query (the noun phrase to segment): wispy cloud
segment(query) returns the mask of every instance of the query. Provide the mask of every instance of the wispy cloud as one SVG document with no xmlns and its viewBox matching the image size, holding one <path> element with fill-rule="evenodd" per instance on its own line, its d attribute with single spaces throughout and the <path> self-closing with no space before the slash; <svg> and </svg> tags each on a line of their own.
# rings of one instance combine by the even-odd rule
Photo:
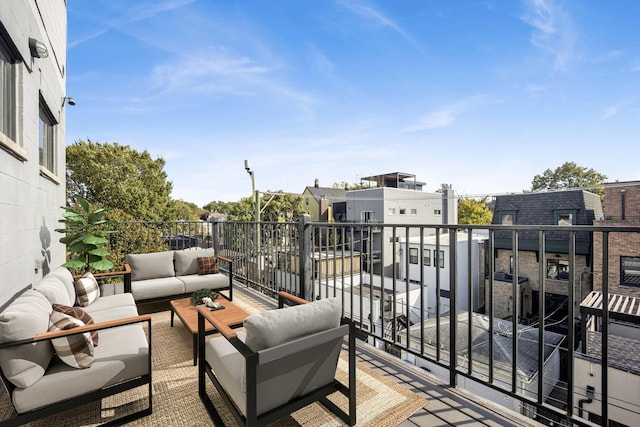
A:
<svg viewBox="0 0 640 427">
<path fill-rule="evenodd" d="M 451 125 L 457 120 L 459 116 L 470 111 L 478 108 L 482 100 L 487 98 L 483 95 L 478 95 L 464 99 L 442 108 L 428 113 L 418 118 L 415 123 L 401 130 L 406 133 L 418 132 L 431 129 L 445 128 Z"/>
<path fill-rule="evenodd" d="M 601 117 L 602 119 L 606 119 L 616 115 L 618 112 L 618 107 L 616 106 L 612 106 L 605 108 L 605 109 Z"/>
<path fill-rule="evenodd" d="M 569 63 L 574 58 L 577 39 L 570 15 L 562 7 L 557 0 L 525 0 L 526 13 L 520 17 L 524 22 L 532 27 L 533 31 L 530 40 L 533 45 L 549 53 L 554 59 L 554 68 L 561 71 L 566 69 Z"/>
<path fill-rule="evenodd" d="M 362 1 L 354 1 L 342 0 L 338 3 L 365 19 L 375 23 L 377 25 L 391 29 L 400 35 L 421 52 L 425 53 L 424 49 L 416 39 L 399 25 L 391 19 L 383 14 L 372 6 Z"/>
<path fill-rule="evenodd" d="M 81 38 L 68 41 L 68 49 L 69 49 L 98 37 L 107 32 L 125 25 L 144 20 L 152 17 L 160 13 L 171 11 L 183 7 L 192 3 L 197 0 L 162 0 L 154 2 L 145 2 L 131 5 L 127 2 L 125 6 L 125 13 L 118 17 L 107 21 L 103 23 L 103 28 L 99 28 L 94 32 Z"/>
<path fill-rule="evenodd" d="M 534 84 L 529 84 L 525 87 L 525 91 L 529 94 L 530 97 L 536 98 L 541 96 L 547 93 L 548 91 L 547 87 L 545 86 Z"/>
</svg>

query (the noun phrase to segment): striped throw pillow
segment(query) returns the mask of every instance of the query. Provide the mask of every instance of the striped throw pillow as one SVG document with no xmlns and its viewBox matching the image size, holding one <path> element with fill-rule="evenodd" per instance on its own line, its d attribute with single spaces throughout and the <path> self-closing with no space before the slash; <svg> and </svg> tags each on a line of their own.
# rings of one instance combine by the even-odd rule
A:
<svg viewBox="0 0 640 427">
<path fill-rule="evenodd" d="M 100 295 L 100 289 L 96 279 L 91 272 L 87 272 L 82 277 L 75 279 L 74 284 L 77 304 L 82 307 L 86 307 L 95 301 Z"/>
<path fill-rule="evenodd" d="M 86 311 L 79 307 L 71 307 L 59 304 L 53 304 L 52 306 L 53 310 L 66 314 L 75 318 L 81 321 L 86 325 L 93 324 L 95 323 L 93 319 Z M 97 330 L 90 332 L 91 336 L 94 347 L 98 345 L 99 338 Z"/>
<path fill-rule="evenodd" d="M 59 338 L 55 338 L 51 340 L 54 350 L 60 359 L 66 364 L 75 368 L 88 368 L 92 365 L 94 357 L 94 348 L 90 333 L 83 333 Z M 66 330 L 84 326 L 83 322 L 73 317 L 57 311 L 53 311 L 50 316 L 50 320 L 49 331 L 53 331 Z"/>
</svg>

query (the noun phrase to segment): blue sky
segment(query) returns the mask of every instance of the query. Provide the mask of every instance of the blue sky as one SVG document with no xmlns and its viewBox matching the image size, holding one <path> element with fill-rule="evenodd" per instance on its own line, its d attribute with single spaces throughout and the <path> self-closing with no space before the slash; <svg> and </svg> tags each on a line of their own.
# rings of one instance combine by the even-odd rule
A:
<svg viewBox="0 0 640 427">
<path fill-rule="evenodd" d="M 637 24 L 640 2 L 635 0 L 396 0 L 392 1 L 310 0 L 219 1 L 203 0 L 68 0 L 68 96 L 74 97 L 78 105 L 67 109 L 67 144 L 80 139 L 124 144 L 166 159 L 165 170 L 173 184 L 173 197 L 201 205 L 214 200 L 236 201 L 251 194 L 251 182 L 242 162 L 249 158 L 259 190 L 300 193 L 317 178 L 323 187 L 337 182 L 358 182 L 361 177 L 390 172 L 411 172 L 433 192 L 443 183 L 451 184 L 459 195 L 491 195 L 530 189 L 533 176 L 571 161 L 607 175 L 609 181 L 640 180 L 640 31 Z"/>
</svg>

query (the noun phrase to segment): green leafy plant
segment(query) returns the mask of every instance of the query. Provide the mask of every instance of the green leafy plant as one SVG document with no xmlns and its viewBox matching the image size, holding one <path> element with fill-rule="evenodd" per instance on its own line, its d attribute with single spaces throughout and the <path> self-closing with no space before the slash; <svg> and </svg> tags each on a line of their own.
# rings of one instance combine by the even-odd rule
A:
<svg viewBox="0 0 640 427">
<path fill-rule="evenodd" d="M 218 293 L 207 288 L 202 288 L 193 292 L 191 296 L 191 301 L 192 305 L 198 305 L 203 303 L 201 299 L 208 297 L 214 301 L 218 298 L 219 294 Z"/>
<path fill-rule="evenodd" d="M 92 210 L 89 202 L 82 198 L 78 197 L 75 206 L 64 206 L 63 218 L 58 221 L 65 224 L 65 228 L 55 230 L 66 235 L 60 239 L 60 243 L 65 243 L 69 252 L 69 260 L 62 266 L 83 272 L 93 270 L 99 271 L 110 270 L 114 264 L 107 258 L 111 253 L 103 247 L 110 241 L 105 237 L 115 232 L 104 228 L 104 225 L 114 222 L 103 218 L 108 209 L 101 209 Z"/>
</svg>

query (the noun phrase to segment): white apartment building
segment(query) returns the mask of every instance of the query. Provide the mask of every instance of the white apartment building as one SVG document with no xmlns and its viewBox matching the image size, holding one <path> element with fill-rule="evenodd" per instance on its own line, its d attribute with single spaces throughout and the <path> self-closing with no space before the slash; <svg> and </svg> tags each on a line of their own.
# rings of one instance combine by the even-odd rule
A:
<svg viewBox="0 0 640 427">
<path fill-rule="evenodd" d="M 416 185 L 411 189 L 406 188 L 406 184 L 401 180 L 397 188 L 385 186 L 358 190 L 346 191 L 346 222 L 376 224 L 429 225 L 457 224 L 457 202 L 455 198 L 453 189 L 448 189 L 441 193 L 435 192 L 431 193 L 421 191 L 422 185 Z M 357 234 L 356 239 L 362 239 L 361 246 L 366 257 L 365 264 L 372 266 L 373 273 L 388 276 L 392 275 L 394 259 L 397 263 L 397 253 L 394 258 L 393 245 L 394 241 L 393 229 L 389 227 L 374 227 L 369 234 L 361 236 Z M 430 234 L 436 233 L 434 227 L 424 231 Z M 399 237 L 406 236 L 395 236 L 396 243 Z M 384 175 L 399 175 L 396 173 Z M 413 230 L 413 235 L 419 231 Z M 402 176 L 414 176 L 406 174 Z"/>
<path fill-rule="evenodd" d="M 65 262 L 65 246 L 59 242 L 60 235 L 54 231 L 63 212 L 61 208 L 65 203 L 65 111 L 68 107 L 66 95 L 67 25 L 66 0 L 1 0 L 0 5 L 0 189 L 0 276 L 2 280 L 0 287 L 0 304 L 5 302 L 18 291 L 34 283 L 52 268 Z"/>
<path fill-rule="evenodd" d="M 450 275 L 452 266 L 450 264 L 450 238 L 449 234 L 442 234 L 438 243 L 436 236 L 423 237 L 422 245 L 419 237 L 410 238 L 408 242 L 401 238 L 399 244 L 400 259 L 408 261 L 399 264 L 400 278 L 405 281 L 408 275 L 409 283 L 420 283 L 422 277 L 424 281 L 426 299 L 424 303 L 428 318 L 436 316 L 436 304 L 440 303 L 440 313 L 448 313 L 451 309 L 450 296 L 451 288 Z M 456 275 L 456 300 L 458 311 L 477 311 L 480 307 L 480 267 L 483 254 L 482 248 L 484 241 L 488 239 L 488 233 L 478 234 L 474 233 L 471 237 L 471 256 L 468 249 L 469 235 L 465 232 L 457 232 L 455 236 L 456 257 L 457 263 L 454 267 Z M 440 296 L 437 295 L 437 279 L 440 284 Z M 471 283 L 471 301 L 469 297 L 469 283 Z M 471 267 L 469 271 L 469 260 Z"/>
</svg>

